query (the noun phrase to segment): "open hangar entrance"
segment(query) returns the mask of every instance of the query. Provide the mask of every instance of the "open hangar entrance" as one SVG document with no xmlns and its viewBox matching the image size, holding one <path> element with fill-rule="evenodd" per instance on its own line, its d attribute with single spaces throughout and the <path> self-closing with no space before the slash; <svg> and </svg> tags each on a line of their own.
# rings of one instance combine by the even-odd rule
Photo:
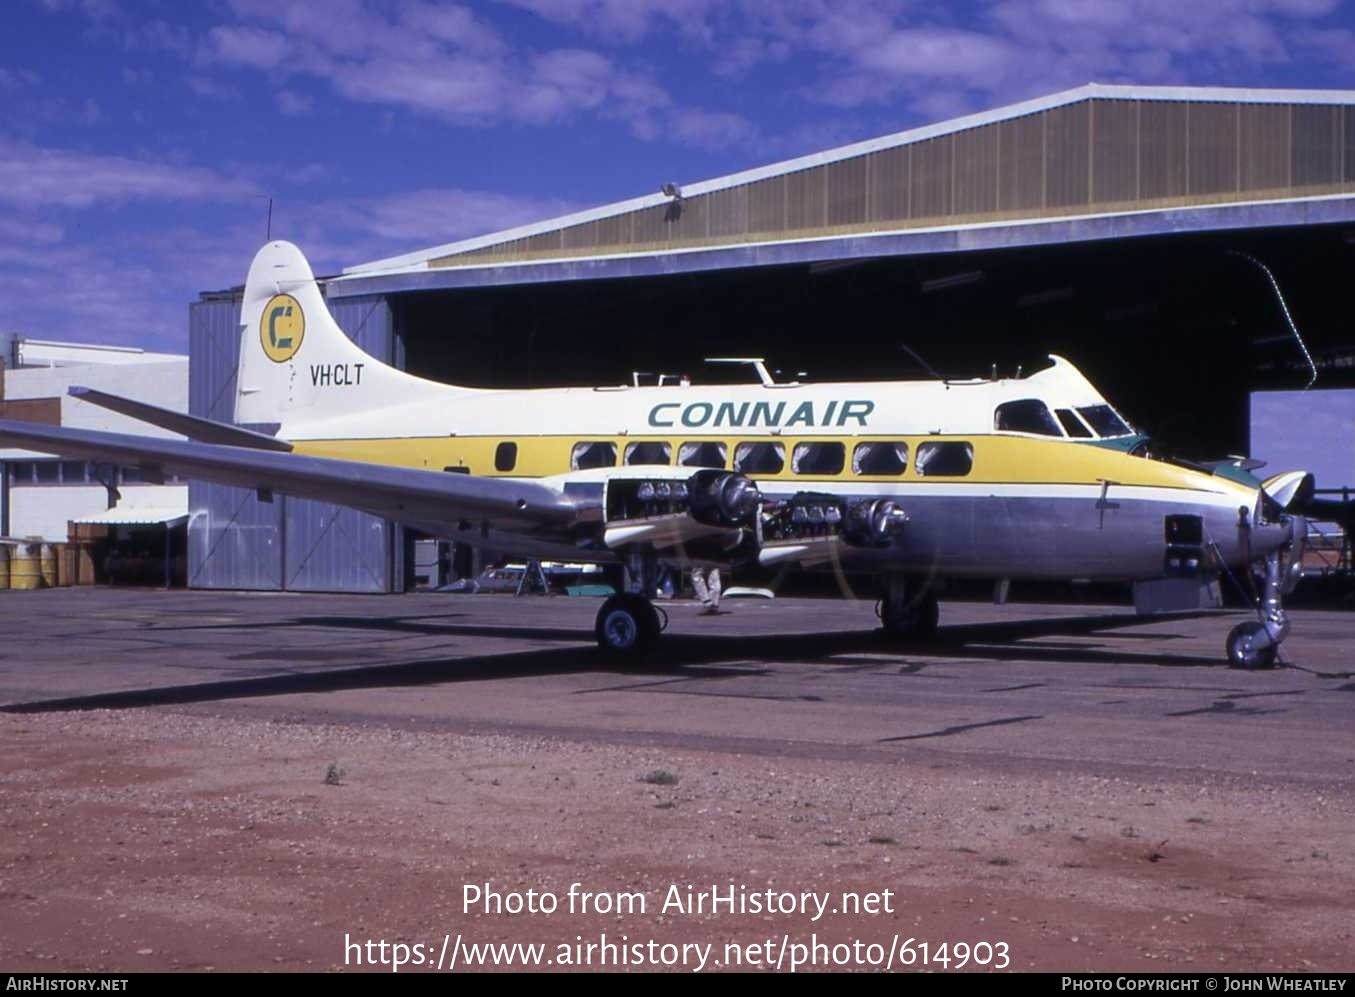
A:
<svg viewBox="0 0 1355 997">
<path fill-rule="evenodd" d="M 962 377 L 1035 370 L 1054 352 L 1072 359 L 1158 446 L 1188 457 L 1215 458 L 1248 450 L 1248 392 L 1305 386 L 1310 350 L 1326 388 L 1350 385 L 1355 353 L 1343 292 L 1355 242 L 1355 92 L 1092 85 L 708 180 L 515 228 L 352 266 L 324 284 L 337 320 L 371 355 L 450 384 L 513 387 L 629 383 L 634 371 L 745 378 L 747 371 L 705 369 L 704 356 L 763 356 L 783 379 L 891 379 L 926 375 L 925 367 Z M 313 501 L 265 504 L 253 492 L 190 487 L 190 585 L 398 592 L 411 576 L 408 539 L 397 525 Z M 192 311 L 192 411 L 210 418 L 231 419 L 239 302 L 205 295 Z M 1298 344 L 1266 270 L 1271 267 L 1307 346 Z M 1306 432 L 1306 397 L 1294 401 L 1293 433 Z M 1271 439 L 1288 440 L 1284 414 L 1270 418 Z"/>
<path fill-rule="evenodd" d="M 651 384 L 658 373 L 689 374 L 698 383 L 752 378 L 747 368 L 705 365 L 711 356 L 762 356 L 782 380 L 892 380 L 931 376 L 903 345 L 947 377 L 1010 376 L 1044 367 L 1051 352 L 1070 358 L 1158 448 L 1201 461 L 1249 452 L 1249 400 L 1251 391 L 1302 388 L 1312 377 L 1311 354 L 1320 388 L 1355 387 L 1355 330 L 1350 322 L 1345 277 L 1355 264 L 1355 226 L 1326 225 L 1153 236 L 1036 247 L 703 271 L 645 277 L 518 284 L 393 295 L 389 302 L 408 371 L 437 380 L 491 389 L 629 383 L 637 371 Z M 1069 593 L 1046 586 L 1017 586 L 1020 597 Z M 834 581 L 800 581 L 795 588 L 822 589 Z M 1304 433 L 1304 411 L 1295 408 L 1294 433 Z M 1338 488 L 1353 481 L 1321 482 Z"/>
<path fill-rule="evenodd" d="M 698 383 L 752 377 L 745 369 L 704 365 L 706 356 L 761 356 L 784 380 L 889 380 L 928 376 L 904 345 L 946 376 L 1009 376 L 1046 366 L 1049 352 L 1070 358 L 1132 422 L 1174 453 L 1203 459 L 1247 452 L 1248 394 L 1255 389 L 1302 388 L 1311 371 L 1259 260 L 1272 271 L 1302 338 L 1320 368 L 1319 387 L 1355 386 L 1355 341 L 1347 283 L 1355 265 L 1355 226 L 1336 225 L 1173 235 L 1013 249 L 740 268 L 646 277 L 506 285 L 393 295 L 389 300 L 408 371 L 433 379 L 480 387 L 533 387 L 629 383 L 634 372 L 690 374 Z M 1295 412 L 1295 432 L 1302 432 L 1302 412 Z"/>
</svg>

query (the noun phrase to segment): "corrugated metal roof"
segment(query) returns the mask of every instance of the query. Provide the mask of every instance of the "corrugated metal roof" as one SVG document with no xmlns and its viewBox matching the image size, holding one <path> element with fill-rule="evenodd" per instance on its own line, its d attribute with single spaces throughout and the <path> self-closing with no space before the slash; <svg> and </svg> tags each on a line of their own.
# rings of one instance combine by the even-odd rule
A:
<svg viewBox="0 0 1355 997">
<path fill-rule="evenodd" d="M 188 515 L 184 507 L 135 507 L 125 508 L 117 507 L 107 511 L 77 518 L 74 522 L 84 525 L 159 525 L 172 526 L 187 522 Z"/>
<path fill-rule="evenodd" d="M 1022 117 L 1087 100 L 1222 102 L 1240 104 L 1278 104 L 1355 105 L 1355 91 L 1258 89 L 1203 87 L 1154 87 L 1090 84 L 1007 106 L 840 147 L 701 182 L 680 185 L 684 199 L 694 197 L 975 128 Z M 641 210 L 668 205 L 671 198 L 658 192 L 560 217 L 346 268 L 343 277 L 356 278 L 427 269 L 429 261 Z"/>
</svg>

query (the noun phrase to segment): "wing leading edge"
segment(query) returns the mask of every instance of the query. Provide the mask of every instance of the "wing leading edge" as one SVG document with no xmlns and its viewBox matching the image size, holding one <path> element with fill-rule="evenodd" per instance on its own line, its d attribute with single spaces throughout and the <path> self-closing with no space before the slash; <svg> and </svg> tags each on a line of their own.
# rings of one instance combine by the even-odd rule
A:
<svg viewBox="0 0 1355 997">
<path fill-rule="evenodd" d="M 0 442 L 44 453 L 155 470 L 206 481 L 346 505 L 390 519 L 445 525 L 450 534 L 468 524 L 509 532 L 535 533 L 553 528 L 564 531 L 579 518 L 576 504 L 553 488 L 531 481 L 491 478 L 405 468 L 191 441 L 181 441 L 0 420 Z"/>
</svg>

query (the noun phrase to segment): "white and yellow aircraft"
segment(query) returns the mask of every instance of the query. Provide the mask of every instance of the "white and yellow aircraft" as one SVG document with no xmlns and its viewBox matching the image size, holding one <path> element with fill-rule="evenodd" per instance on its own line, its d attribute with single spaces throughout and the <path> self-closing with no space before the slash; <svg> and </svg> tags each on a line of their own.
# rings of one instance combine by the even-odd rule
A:
<svg viewBox="0 0 1355 997">
<path fill-rule="evenodd" d="M 755 360 L 756 383 L 734 386 L 659 385 L 485 391 L 436 383 L 396 370 L 363 353 L 333 321 L 306 258 L 289 242 L 270 242 L 255 256 L 245 285 L 234 426 L 81 389 L 73 393 L 189 437 L 181 441 L 0 421 L 0 440 L 37 450 L 348 505 L 436 535 L 518 556 L 612 564 L 620 568 L 623 591 L 603 602 L 595 627 L 601 649 L 617 657 L 643 654 L 660 635 L 659 615 L 650 602 L 664 564 L 832 566 L 882 579 L 882 620 L 888 634 L 922 637 L 935 630 L 938 610 L 932 581 L 943 578 L 1123 580 L 1138 583 L 1146 606 L 1183 592 L 1199 606 L 1199 589 L 1225 570 L 1265 568 L 1257 619 L 1234 628 L 1226 642 L 1230 661 L 1245 668 L 1270 666 L 1289 628 L 1281 600 L 1298 578 L 1305 526 L 1285 509 L 1312 487 L 1312 477 L 1296 471 L 1260 483 L 1238 465 L 1188 466 L 1147 456 L 1144 440 L 1066 359 L 1026 378 L 777 384 Z"/>
</svg>

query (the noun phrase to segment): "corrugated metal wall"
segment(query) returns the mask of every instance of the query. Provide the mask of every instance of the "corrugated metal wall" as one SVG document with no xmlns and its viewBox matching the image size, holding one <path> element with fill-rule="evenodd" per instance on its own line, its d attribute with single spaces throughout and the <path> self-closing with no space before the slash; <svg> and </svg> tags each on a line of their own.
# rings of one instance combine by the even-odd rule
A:
<svg viewBox="0 0 1355 997">
<path fill-rule="evenodd" d="M 196 588 L 360 592 L 388 592 L 402 589 L 403 569 L 399 528 L 388 521 L 326 503 L 275 496 L 273 502 L 262 502 L 252 491 L 191 481 L 189 491 L 189 585 Z M 239 342 L 239 298 L 211 295 L 190 307 L 190 412 L 222 421 L 232 421 Z M 391 309 L 384 298 L 367 297 L 335 301 L 330 307 L 338 323 L 366 351 L 382 361 L 397 355 Z"/>
<path fill-rule="evenodd" d="M 253 491 L 194 481 L 189 481 L 188 586 L 198 588 L 277 590 L 283 586 L 283 501 L 280 497 L 271 503 L 259 502 Z M 190 414 L 230 423 L 233 418 L 238 358 L 240 298 L 214 295 L 190 305 Z"/>
<path fill-rule="evenodd" d="M 873 152 L 689 198 L 679 206 L 648 208 L 434 260 L 429 265 L 443 266 L 712 245 L 1029 218 L 1052 217 L 1355 191 L 1355 107 L 1332 105 L 1089 99 L 1033 114 Z"/>
<path fill-rule="evenodd" d="M 395 571 L 398 527 L 389 521 L 338 506 L 311 500 L 286 499 L 285 563 L 285 589 L 299 591 L 388 592 L 402 589 L 403 571 Z M 360 297 L 331 301 L 330 309 L 339 325 L 365 351 L 383 362 L 391 362 L 394 350 L 394 335 L 391 310 L 385 297 Z"/>
</svg>

